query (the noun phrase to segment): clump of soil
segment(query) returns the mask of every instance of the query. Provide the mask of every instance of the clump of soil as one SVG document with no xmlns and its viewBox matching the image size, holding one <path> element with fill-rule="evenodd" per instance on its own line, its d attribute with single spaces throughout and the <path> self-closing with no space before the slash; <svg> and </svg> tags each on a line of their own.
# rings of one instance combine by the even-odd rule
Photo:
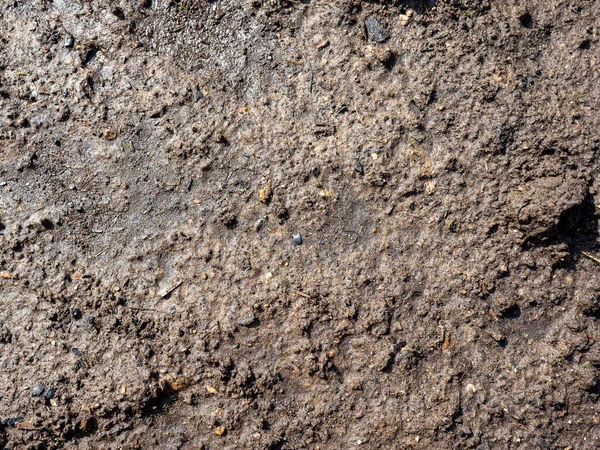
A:
<svg viewBox="0 0 600 450">
<path fill-rule="evenodd" d="M 94 448 L 129 449 L 337 449 L 341 448 L 590 449 L 600 446 L 599 374 L 600 262 L 597 214 L 599 140 L 598 3 L 586 1 L 493 2 L 468 0 L 378 1 L 339 0 L 321 1 L 33 1 L 4 2 L 0 9 L 0 387 L 0 447 L 10 449 Z"/>
</svg>

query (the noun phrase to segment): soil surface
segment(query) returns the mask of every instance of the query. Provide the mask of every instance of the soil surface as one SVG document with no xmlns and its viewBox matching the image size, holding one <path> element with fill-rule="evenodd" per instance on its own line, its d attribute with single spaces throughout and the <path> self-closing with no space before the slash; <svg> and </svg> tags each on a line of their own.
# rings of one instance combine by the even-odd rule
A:
<svg viewBox="0 0 600 450">
<path fill-rule="evenodd" d="M 0 449 L 594 449 L 600 447 L 600 252 L 596 201 L 600 186 L 600 2 L 589 0 L 440 0 L 436 1 L 282 0 L 85 0 L 5 0 L 0 9 Z"/>
</svg>

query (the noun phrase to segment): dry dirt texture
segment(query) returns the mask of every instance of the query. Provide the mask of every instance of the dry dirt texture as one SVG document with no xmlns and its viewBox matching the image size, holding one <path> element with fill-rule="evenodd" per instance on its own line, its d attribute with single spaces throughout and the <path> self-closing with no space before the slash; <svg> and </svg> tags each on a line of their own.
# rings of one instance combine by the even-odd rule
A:
<svg viewBox="0 0 600 450">
<path fill-rule="evenodd" d="M 600 248 L 598 244 L 600 49 L 600 3 L 592 0 L 483 1 L 235 0 L 2 0 L 0 11 L 0 449 L 594 449 L 600 447 Z"/>
</svg>

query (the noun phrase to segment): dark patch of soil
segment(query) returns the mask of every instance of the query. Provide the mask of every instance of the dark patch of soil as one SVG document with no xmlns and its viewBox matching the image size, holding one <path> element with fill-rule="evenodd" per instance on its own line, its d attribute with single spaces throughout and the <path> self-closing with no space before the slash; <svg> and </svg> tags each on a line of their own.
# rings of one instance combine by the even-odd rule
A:
<svg viewBox="0 0 600 450">
<path fill-rule="evenodd" d="M 282 0 L 80 1 L 17 0 L 0 5 L 0 447 L 10 449 L 390 449 L 591 449 L 600 447 L 600 329 L 598 215 L 600 56 L 598 2 L 441 0 L 435 1 Z"/>
</svg>

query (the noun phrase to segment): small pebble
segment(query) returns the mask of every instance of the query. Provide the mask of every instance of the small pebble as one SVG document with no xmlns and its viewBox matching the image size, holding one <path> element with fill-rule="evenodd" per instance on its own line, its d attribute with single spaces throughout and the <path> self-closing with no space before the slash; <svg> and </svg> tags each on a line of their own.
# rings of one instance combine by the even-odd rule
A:
<svg viewBox="0 0 600 450">
<path fill-rule="evenodd" d="M 271 200 L 273 195 L 272 182 L 269 180 L 265 185 L 263 188 L 258 190 L 258 199 L 261 203 L 265 204 L 269 204 Z"/>
<path fill-rule="evenodd" d="M 36 396 L 35 397 L 42 395 L 45 389 L 45 384 L 43 383 L 39 383 L 35 385 L 32 391 L 32 396 Z"/>
<path fill-rule="evenodd" d="M 82 311 L 78 308 L 73 308 L 71 312 L 73 318 L 77 320 L 81 318 L 82 316 Z"/>
<path fill-rule="evenodd" d="M 175 314 L 177 311 L 176 307 L 175 306 L 171 306 L 169 309 L 169 313 L 171 314 Z"/>
<path fill-rule="evenodd" d="M 251 315 L 243 317 L 239 319 L 238 318 L 237 324 L 242 326 L 246 326 L 247 327 L 251 325 L 256 321 L 256 317 L 254 315 Z"/>
<path fill-rule="evenodd" d="M 369 17 L 365 22 L 365 27 L 369 36 L 374 42 L 378 43 L 382 43 L 389 39 L 390 34 L 378 21 L 375 17 Z"/>
<path fill-rule="evenodd" d="M 296 245 L 302 245 L 303 241 L 303 239 L 300 233 L 297 233 L 293 235 L 293 243 Z"/>
<path fill-rule="evenodd" d="M 65 48 L 71 48 L 74 46 L 75 40 L 73 36 L 69 35 L 68 35 L 65 40 L 64 45 Z"/>
<path fill-rule="evenodd" d="M 194 99 L 196 102 L 203 98 L 204 96 L 202 92 L 198 86 L 197 85 L 194 89 Z"/>
<path fill-rule="evenodd" d="M 357 159 L 354 164 L 354 168 L 355 172 L 359 173 L 360 175 L 364 175 L 364 169 L 361 163 L 360 163 Z"/>
<path fill-rule="evenodd" d="M 117 137 L 117 133 L 115 130 L 111 129 L 106 129 L 103 134 L 103 138 L 107 140 L 115 140 Z"/>
<path fill-rule="evenodd" d="M 132 89 L 132 86 L 130 82 L 129 81 L 125 81 L 125 85 L 126 89 Z"/>
<path fill-rule="evenodd" d="M 25 419 L 22 417 L 13 417 L 5 419 L 2 422 L 2 424 L 10 426 L 14 426 L 18 423 L 23 421 Z"/>
<path fill-rule="evenodd" d="M 53 398 L 55 394 L 56 390 L 51 388 L 52 389 L 48 389 L 44 395 L 45 398 L 49 400 Z"/>
</svg>

